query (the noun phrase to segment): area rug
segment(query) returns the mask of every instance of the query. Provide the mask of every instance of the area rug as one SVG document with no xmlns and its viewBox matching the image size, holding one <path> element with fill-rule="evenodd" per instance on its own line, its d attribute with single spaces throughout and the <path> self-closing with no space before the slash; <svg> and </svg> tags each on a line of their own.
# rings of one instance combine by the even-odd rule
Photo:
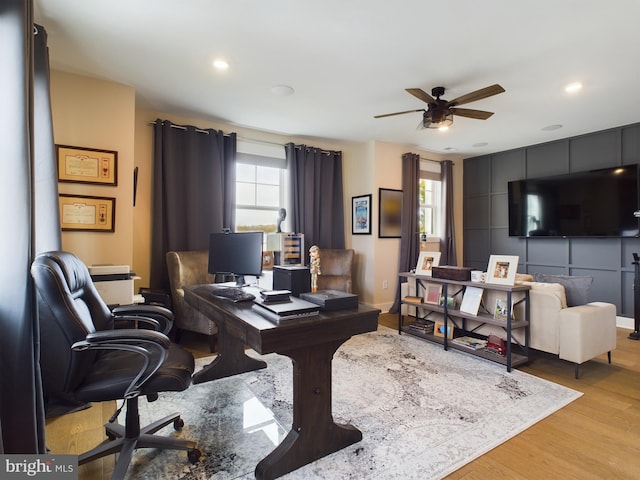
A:
<svg viewBox="0 0 640 480">
<path fill-rule="evenodd" d="M 381 326 L 378 331 L 353 337 L 336 352 L 333 364 L 333 414 L 336 422 L 352 424 L 362 431 L 364 440 L 281 477 L 287 479 L 440 479 L 576 399 L 581 393 L 517 370 L 508 373 L 504 366 L 456 351 L 445 351 L 439 346 Z M 268 365 L 266 369 L 193 386 L 184 392 L 162 394 L 155 403 L 140 402 L 141 418 L 145 424 L 171 411 L 180 411 L 186 424 L 179 436 L 197 441 L 204 457 L 197 465 L 188 464 L 184 452 L 138 450 L 128 478 L 227 480 L 254 478 L 254 468 L 285 436 L 292 422 L 292 366 L 289 358 L 274 354 L 261 356 L 250 350 L 250 356 L 264 359 Z M 198 360 L 199 367 L 210 362 L 209 358 Z"/>
</svg>

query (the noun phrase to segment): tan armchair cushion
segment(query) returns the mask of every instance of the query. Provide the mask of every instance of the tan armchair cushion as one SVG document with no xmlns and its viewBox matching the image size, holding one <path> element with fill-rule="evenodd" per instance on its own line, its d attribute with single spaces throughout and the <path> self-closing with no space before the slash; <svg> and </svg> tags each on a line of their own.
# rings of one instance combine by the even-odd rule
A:
<svg viewBox="0 0 640 480">
<path fill-rule="evenodd" d="M 184 299 L 184 286 L 214 283 L 215 277 L 208 273 L 208 253 L 205 249 L 196 251 L 169 251 L 166 256 L 172 301 L 176 326 L 181 329 L 209 335 L 216 334 L 218 330 L 216 324 L 210 319 L 188 305 Z"/>
<path fill-rule="evenodd" d="M 352 272 L 355 253 L 353 249 L 320 249 L 320 269 L 321 273 L 318 277 L 318 289 L 323 290 L 335 290 L 352 293 Z"/>
</svg>

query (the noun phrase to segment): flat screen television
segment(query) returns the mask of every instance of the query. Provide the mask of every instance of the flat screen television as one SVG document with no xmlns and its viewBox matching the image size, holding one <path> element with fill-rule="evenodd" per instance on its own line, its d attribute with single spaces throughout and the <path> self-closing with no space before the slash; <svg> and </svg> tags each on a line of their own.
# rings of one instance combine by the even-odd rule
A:
<svg viewBox="0 0 640 480">
<path fill-rule="evenodd" d="M 236 284 L 240 286 L 246 285 L 244 275 L 255 276 L 262 276 L 262 258 L 263 232 L 238 232 L 236 233 L 210 233 L 209 245 L 208 272 L 214 274 L 231 274 L 237 276 Z"/>
<path fill-rule="evenodd" d="M 600 169 L 548 177 L 512 181 L 508 183 L 509 236 L 526 237 L 542 236 L 553 237 L 639 237 L 639 218 L 633 214 L 639 210 L 638 165 L 628 165 L 619 167 Z"/>
</svg>

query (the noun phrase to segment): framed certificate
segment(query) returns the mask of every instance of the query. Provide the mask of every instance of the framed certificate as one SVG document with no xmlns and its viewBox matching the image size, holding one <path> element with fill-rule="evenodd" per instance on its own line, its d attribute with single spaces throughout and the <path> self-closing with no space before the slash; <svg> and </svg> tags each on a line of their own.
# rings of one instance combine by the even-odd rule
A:
<svg viewBox="0 0 640 480">
<path fill-rule="evenodd" d="M 101 150 L 90 148 L 85 148 L 63 145 L 56 145 L 56 149 L 58 169 L 58 180 L 61 182 L 67 182 L 97 184 L 117 186 L 117 151 Z"/>
<path fill-rule="evenodd" d="M 82 231 L 115 232 L 115 198 L 105 197 L 82 196 L 59 194 L 59 206 L 61 229 L 64 231 Z"/>
</svg>

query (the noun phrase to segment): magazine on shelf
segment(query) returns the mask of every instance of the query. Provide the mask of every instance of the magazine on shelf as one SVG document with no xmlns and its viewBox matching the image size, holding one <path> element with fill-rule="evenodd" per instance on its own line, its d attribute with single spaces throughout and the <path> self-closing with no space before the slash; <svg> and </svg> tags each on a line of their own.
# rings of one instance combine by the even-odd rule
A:
<svg viewBox="0 0 640 480">
<path fill-rule="evenodd" d="M 459 337 L 452 339 L 452 343 L 470 348 L 474 350 L 482 349 L 486 347 L 487 341 L 486 339 L 480 339 L 468 336 L 462 336 L 464 337 Z"/>
<path fill-rule="evenodd" d="M 460 311 L 473 315 L 477 315 L 479 309 L 483 294 L 483 289 L 478 287 L 474 287 L 468 286 L 465 290 L 462 301 L 460 307 Z"/>
</svg>

